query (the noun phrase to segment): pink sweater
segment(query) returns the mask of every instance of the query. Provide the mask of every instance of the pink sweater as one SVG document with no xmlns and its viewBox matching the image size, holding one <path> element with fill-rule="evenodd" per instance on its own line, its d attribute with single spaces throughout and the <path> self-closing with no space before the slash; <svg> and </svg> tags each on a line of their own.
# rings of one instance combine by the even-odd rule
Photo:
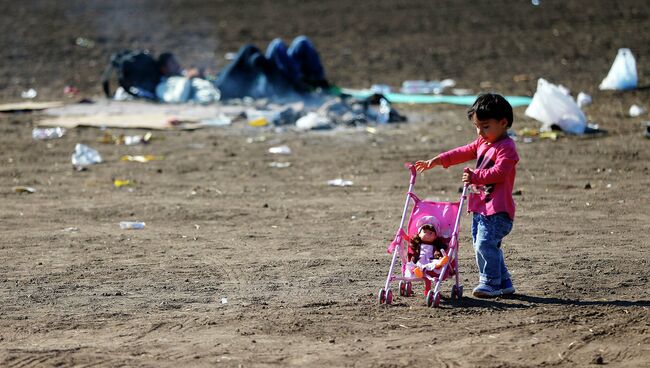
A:
<svg viewBox="0 0 650 368">
<path fill-rule="evenodd" d="M 472 184 L 480 192 L 470 194 L 468 206 L 469 211 L 489 216 L 501 212 L 506 212 L 512 220 L 514 220 L 515 210 L 515 204 L 512 195 L 516 172 L 515 167 L 519 159 L 514 142 L 509 136 L 491 144 L 485 141 L 481 136 L 474 141 L 467 145 L 456 148 L 440 155 L 442 166 L 446 168 L 450 166 L 477 159 L 476 169 L 470 179 Z"/>
</svg>

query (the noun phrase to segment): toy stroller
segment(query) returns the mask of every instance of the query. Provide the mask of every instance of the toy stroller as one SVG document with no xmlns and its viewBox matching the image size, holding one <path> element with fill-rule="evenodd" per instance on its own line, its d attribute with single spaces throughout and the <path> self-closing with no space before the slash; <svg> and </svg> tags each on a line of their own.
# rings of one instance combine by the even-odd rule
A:
<svg viewBox="0 0 650 368">
<path fill-rule="evenodd" d="M 464 289 L 460 283 L 458 263 L 458 244 L 460 221 L 462 210 L 467 194 L 467 185 L 465 185 L 459 202 L 436 202 L 420 200 L 412 191 L 414 186 L 417 172 L 413 164 L 408 163 L 404 165 L 410 170 L 411 174 L 409 186 L 399 228 L 387 251 L 393 254 L 385 286 L 379 290 L 378 299 L 379 304 L 392 304 L 393 296 L 390 286 L 392 281 L 399 281 L 399 291 L 401 296 L 413 296 L 412 282 L 424 282 L 427 307 L 438 307 L 441 299 L 441 283 L 450 277 L 455 276 L 455 283 L 452 287 L 451 294 L 451 300 L 460 300 Z M 427 264 L 420 264 L 414 268 L 414 264 L 408 261 L 408 254 L 414 251 L 409 248 L 410 239 L 418 233 L 421 223 L 432 217 L 436 218 L 437 225 L 436 234 L 447 244 L 447 249 L 442 251 L 443 257 Z M 398 254 L 401 261 L 401 276 L 393 275 Z M 403 228 L 408 208 L 411 201 L 413 201 L 406 232 Z"/>
</svg>

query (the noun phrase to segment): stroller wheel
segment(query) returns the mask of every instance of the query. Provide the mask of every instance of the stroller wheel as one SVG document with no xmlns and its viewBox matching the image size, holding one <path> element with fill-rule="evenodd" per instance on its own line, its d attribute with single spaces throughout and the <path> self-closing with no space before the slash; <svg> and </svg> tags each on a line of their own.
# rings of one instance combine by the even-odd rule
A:
<svg viewBox="0 0 650 368">
<path fill-rule="evenodd" d="M 392 290 L 390 290 L 390 289 L 386 291 L 385 302 L 388 305 L 392 304 L 393 299 L 393 295 Z"/>
<path fill-rule="evenodd" d="M 452 287 L 451 294 L 451 299 L 459 301 L 462 298 L 463 288 L 462 286 L 453 285 Z"/>
<path fill-rule="evenodd" d="M 400 281 L 399 284 L 399 295 L 402 296 L 406 296 L 406 286 L 404 281 Z"/>
<path fill-rule="evenodd" d="M 407 281 L 405 287 L 405 296 L 409 297 L 413 295 L 412 284 L 410 281 Z"/>
<path fill-rule="evenodd" d="M 384 304 L 386 295 L 385 291 L 382 287 L 379 291 L 378 296 L 378 304 Z"/>
<path fill-rule="evenodd" d="M 433 306 L 434 298 L 434 294 L 433 290 L 429 290 L 429 291 L 426 296 L 425 300 L 428 307 L 432 307 Z"/>
</svg>

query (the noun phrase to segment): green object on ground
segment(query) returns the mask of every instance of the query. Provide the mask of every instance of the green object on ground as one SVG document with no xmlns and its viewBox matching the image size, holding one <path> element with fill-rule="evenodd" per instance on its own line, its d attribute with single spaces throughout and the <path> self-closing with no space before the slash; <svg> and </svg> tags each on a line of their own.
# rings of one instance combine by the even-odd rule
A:
<svg viewBox="0 0 650 368">
<path fill-rule="evenodd" d="M 383 96 L 391 103 L 427 104 L 443 103 L 468 106 L 472 105 L 478 96 L 476 95 L 457 96 L 453 95 L 436 95 L 414 94 L 388 93 Z M 528 106 L 532 100 L 532 97 L 522 96 L 504 96 L 513 107 Z M 366 98 L 372 95 L 374 93 L 369 90 L 358 90 L 345 88 L 341 88 L 341 92 L 356 98 Z"/>
</svg>

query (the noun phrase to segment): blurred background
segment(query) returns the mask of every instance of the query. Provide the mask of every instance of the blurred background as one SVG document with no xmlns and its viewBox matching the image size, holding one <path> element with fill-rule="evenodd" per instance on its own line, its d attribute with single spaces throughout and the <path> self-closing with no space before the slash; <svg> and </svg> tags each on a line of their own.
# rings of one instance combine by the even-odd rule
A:
<svg viewBox="0 0 650 368">
<path fill-rule="evenodd" d="M 223 57 L 248 42 L 263 49 L 275 36 L 290 42 L 296 35 L 305 34 L 311 38 L 320 52 L 329 80 L 340 86 L 360 88 L 376 83 L 398 86 L 406 79 L 438 80 L 448 78 L 456 79 L 458 87 L 480 90 L 495 90 L 507 94 L 533 95 L 539 76 L 575 90 L 594 90 L 608 71 L 619 47 L 629 47 L 636 56 L 640 87 L 648 84 L 648 36 L 650 32 L 650 2 L 626 0 L 540 1 L 538 6 L 529 1 L 476 1 L 384 0 L 362 1 L 280 0 L 268 1 L 172 0 L 7 1 L 3 0 L 0 45 L 3 63 L 0 69 L 0 98 L 5 101 L 20 100 L 20 92 L 33 87 L 38 91 L 38 99 L 61 99 L 64 86 L 72 85 L 88 96 L 99 95 L 101 74 L 112 53 L 124 48 L 147 49 L 156 54 L 166 51 L 174 52 L 184 66 L 199 66 L 215 73 L 229 62 Z"/>
</svg>

